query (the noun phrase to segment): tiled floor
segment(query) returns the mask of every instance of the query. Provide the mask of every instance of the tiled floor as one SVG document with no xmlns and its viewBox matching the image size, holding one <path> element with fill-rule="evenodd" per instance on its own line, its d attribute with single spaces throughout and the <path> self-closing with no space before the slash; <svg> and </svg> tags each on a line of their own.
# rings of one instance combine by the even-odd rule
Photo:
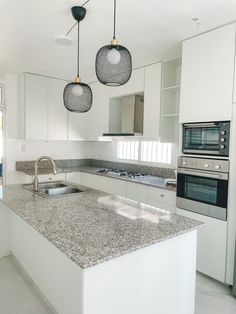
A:
<svg viewBox="0 0 236 314">
<path fill-rule="evenodd" d="M 35 292 L 31 288 L 24 280 L 17 271 L 12 261 L 11 257 L 5 257 L 0 259 L 0 314 L 53 314 L 47 306 Z"/>
<path fill-rule="evenodd" d="M 195 314 L 236 314 L 236 298 L 232 296 L 232 293 L 230 288 L 216 281 L 212 280 L 207 277 L 203 275 L 197 274 L 196 297 Z"/>
<path fill-rule="evenodd" d="M 53 314 L 47 306 L 23 279 L 16 269 L 10 257 L 0 258 L 0 314 Z M 195 314 L 236 314 L 236 298 L 233 297 L 229 288 L 221 284 L 202 275 L 197 274 L 196 301 L 196 307 Z"/>
</svg>

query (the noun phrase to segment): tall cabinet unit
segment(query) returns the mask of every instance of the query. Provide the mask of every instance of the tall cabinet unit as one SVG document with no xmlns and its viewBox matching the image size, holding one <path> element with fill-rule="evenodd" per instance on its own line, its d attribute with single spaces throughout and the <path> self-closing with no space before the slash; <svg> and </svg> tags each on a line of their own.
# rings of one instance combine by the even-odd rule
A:
<svg viewBox="0 0 236 314">
<path fill-rule="evenodd" d="M 224 27 L 203 34 L 183 42 L 182 57 L 182 69 L 180 107 L 180 122 L 198 122 L 224 120 L 230 120 L 232 115 L 232 103 L 235 53 L 235 24 L 231 24 Z"/>
</svg>

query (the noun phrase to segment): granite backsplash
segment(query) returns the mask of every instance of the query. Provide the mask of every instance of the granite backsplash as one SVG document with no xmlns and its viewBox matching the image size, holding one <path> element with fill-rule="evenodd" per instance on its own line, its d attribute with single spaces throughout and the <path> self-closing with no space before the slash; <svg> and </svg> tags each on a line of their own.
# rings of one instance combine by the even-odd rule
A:
<svg viewBox="0 0 236 314">
<path fill-rule="evenodd" d="M 149 175 L 156 176 L 164 178 L 175 178 L 175 173 L 173 168 L 169 168 L 149 166 L 145 165 L 135 164 L 120 162 L 102 160 L 92 159 L 65 159 L 63 160 L 55 160 L 57 168 L 63 168 L 61 169 L 70 168 L 93 167 L 102 168 L 106 168 L 117 169 L 127 171 L 142 173 Z M 35 161 L 16 161 L 16 171 L 22 171 L 32 169 L 34 168 Z M 44 160 L 40 162 L 39 167 L 41 169 L 51 169 L 51 164 L 48 160 Z"/>
</svg>

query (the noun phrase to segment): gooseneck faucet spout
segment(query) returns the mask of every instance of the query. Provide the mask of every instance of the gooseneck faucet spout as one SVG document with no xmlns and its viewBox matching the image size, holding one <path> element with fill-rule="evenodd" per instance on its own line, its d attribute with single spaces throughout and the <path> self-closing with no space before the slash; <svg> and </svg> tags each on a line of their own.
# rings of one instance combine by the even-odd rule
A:
<svg viewBox="0 0 236 314">
<path fill-rule="evenodd" d="M 56 165 L 54 161 L 51 157 L 47 156 L 43 156 L 39 158 L 35 161 L 35 172 L 33 184 L 34 191 L 38 192 L 38 168 L 40 161 L 45 160 L 47 160 L 51 162 L 52 164 L 53 170 L 53 174 L 56 175 L 57 173 Z"/>
</svg>

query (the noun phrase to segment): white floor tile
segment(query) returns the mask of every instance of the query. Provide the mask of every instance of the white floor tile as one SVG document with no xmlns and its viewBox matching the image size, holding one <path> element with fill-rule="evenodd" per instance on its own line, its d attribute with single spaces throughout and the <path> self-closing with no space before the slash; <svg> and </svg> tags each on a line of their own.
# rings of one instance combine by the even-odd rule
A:
<svg viewBox="0 0 236 314">
<path fill-rule="evenodd" d="M 232 292 L 230 288 L 224 285 L 201 274 L 197 274 L 196 293 L 195 314 L 236 314 L 236 297 L 232 296 Z"/>
<path fill-rule="evenodd" d="M 53 314 L 48 307 L 38 295 L 31 288 L 23 279 L 14 266 L 10 257 L 0 258 L 0 314 Z M 201 274 L 197 274 L 196 291 L 196 295 L 195 314 L 236 314 L 236 298 L 232 296 L 232 293 L 230 288 Z"/>
<path fill-rule="evenodd" d="M 10 257 L 5 257 L 0 259 L 0 314 L 53 314 L 48 307 L 29 285 L 23 279 L 16 269 Z"/>
</svg>

